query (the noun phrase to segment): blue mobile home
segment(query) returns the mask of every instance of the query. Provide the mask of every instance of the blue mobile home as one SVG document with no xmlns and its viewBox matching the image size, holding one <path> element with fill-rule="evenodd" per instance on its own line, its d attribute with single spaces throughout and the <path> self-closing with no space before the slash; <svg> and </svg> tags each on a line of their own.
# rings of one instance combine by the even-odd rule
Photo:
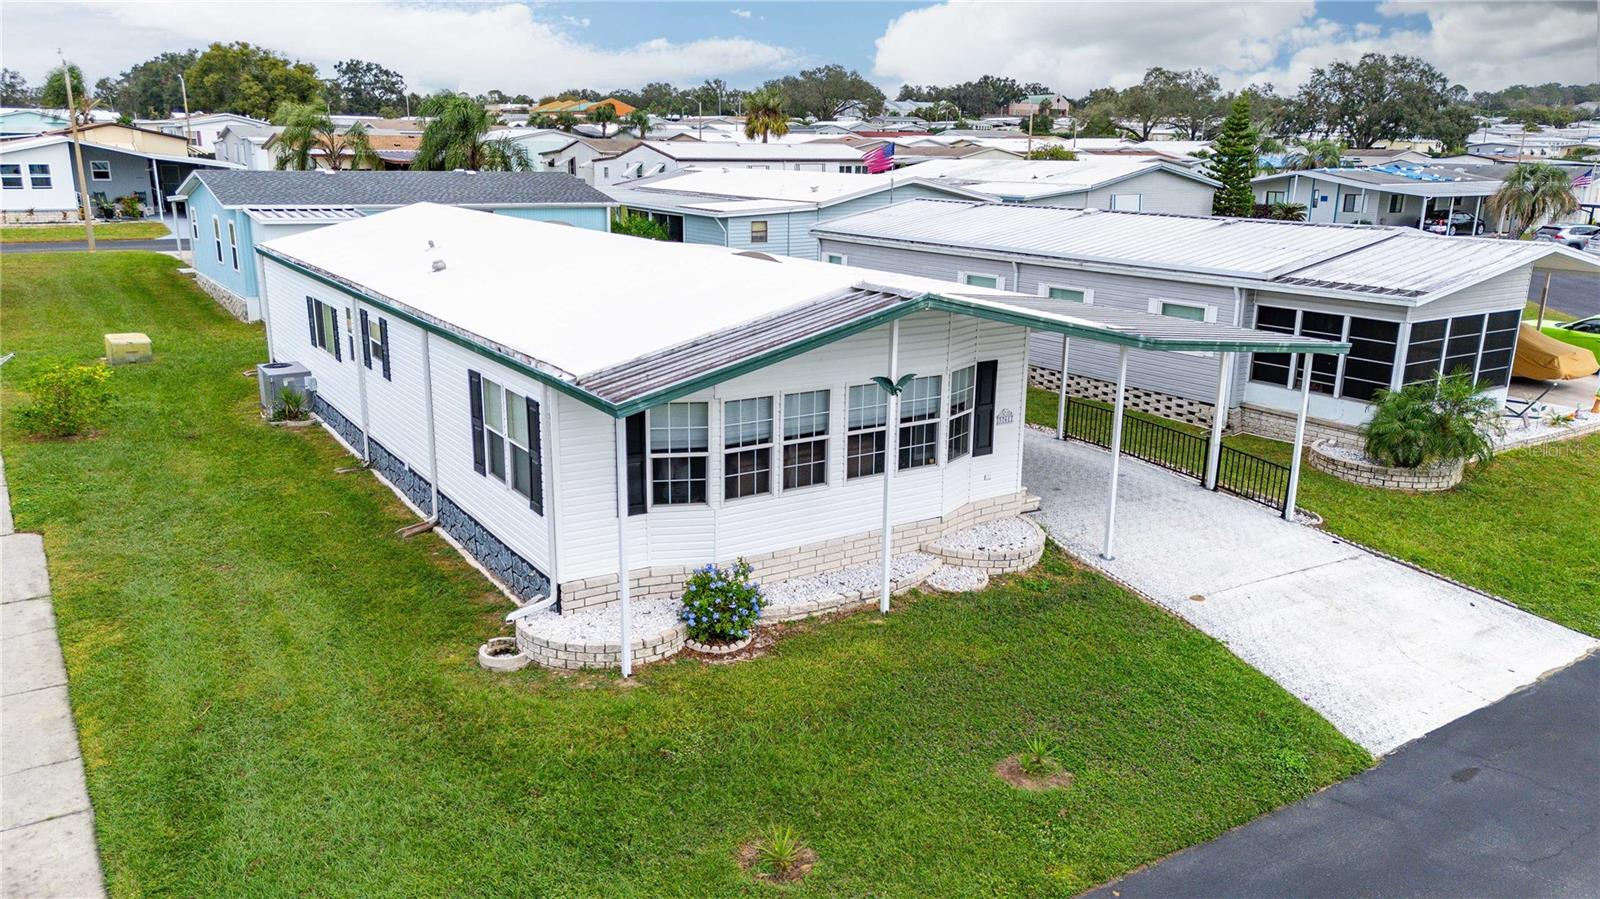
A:
<svg viewBox="0 0 1600 899">
<path fill-rule="evenodd" d="M 173 195 L 185 203 L 188 217 L 184 227 L 199 285 L 239 318 L 252 322 L 260 317 L 260 278 L 256 244 L 391 208 L 423 202 L 457 206 L 521 218 L 558 222 L 592 230 L 608 231 L 613 200 L 573 176 L 557 173 L 528 172 L 320 171 L 196 171 Z"/>
</svg>

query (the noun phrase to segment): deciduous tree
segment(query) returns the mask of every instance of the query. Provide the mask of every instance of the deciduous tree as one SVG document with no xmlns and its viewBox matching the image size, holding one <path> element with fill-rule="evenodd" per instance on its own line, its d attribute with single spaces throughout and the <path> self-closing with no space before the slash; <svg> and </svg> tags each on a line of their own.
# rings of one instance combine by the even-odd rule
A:
<svg viewBox="0 0 1600 899">
<path fill-rule="evenodd" d="M 306 103 L 322 96 L 323 86 L 313 65 L 301 62 L 293 62 L 276 52 L 244 42 L 230 44 L 214 43 L 199 55 L 186 74 L 191 109 L 212 112 L 232 112 L 257 118 L 267 119 L 283 102 Z"/>
</svg>

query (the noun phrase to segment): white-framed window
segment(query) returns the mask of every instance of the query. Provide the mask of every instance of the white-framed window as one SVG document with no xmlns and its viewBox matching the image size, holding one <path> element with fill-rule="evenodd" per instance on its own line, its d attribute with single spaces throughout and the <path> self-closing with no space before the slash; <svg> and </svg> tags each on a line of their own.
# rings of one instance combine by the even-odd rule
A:
<svg viewBox="0 0 1600 899">
<path fill-rule="evenodd" d="M 311 338 L 314 345 L 333 355 L 338 359 L 342 359 L 339 349 L 339 336 L 337 326 L 337 313 L 331 305 L 315 299 L 309 298 L 311 305 L 308 311 L 311 316 Z"/>
<path fill-rule="evenodd" d="M 962 271 L 958 273 L 958 281 L 964 285 L 996 289 L 1004 289 L 1005 279 L 1001 276 Z"/>
<path fill-rule="evenodd" d="M 771 493 L 771 464 L 773 441 L 773 398 L 768 396 L 728 401 L 723 403 L 724 473 L 724 499 L 729 500 Z"/>
<path fill-rule="evenodd" d="M 1351 193 L 1349 194 L 1344 194 L 1341 203 L 1341 211 L 1352 213 L 1360 213 L 1365 211 L 1365 195 L 1358 193 Z"/>
<path fill-rule="evenodd" d="M 1156 298 L 1150 298 L 1148 311 L 1154 314 L 1193 321 L 1212 322 L 1216 320 L 1217 306 L 1198 302 Z"/>
<path fill-rule="evenodd" d="M 784 394 L 782 404 L 783 424 L 782 489 L 789 490 L 826 483 L 829 427 L 831 399 L 828 389 L 808 392 Z"/>
<path fill-rule="evenodd" d="M 937 464 L 942 390 L 942 377 L 938 375 L 916 377 L 902 390 L 899 407 L 898 468 L 903 470 Z"/>
<path fill-rule="evenodd" d="M 1130 194 L 1112 194 L 1110 209 L 1116 211 L 1139 212 L 1142 208 L 1142 194 L 1134 193 Z"/>
<path fill-rule="evenodd" d="M 109 160 L 90 160 L 90 177 L 92 181 L 108 181 L 112 180 L 111 164 Z"/>
<path fill-rule="evenodd" d="M 543 515 L 538 403 L 487 377 L 478 375 L 479 399 L 482 411 L 481 434 L 484 466 L 480 473 L 501 483 L 507 489 L 529 500 L 530 508 L 537 514 Z"/>
<path fill-rule="evenodd" d="M 191 242 L 198 239 L 199 235 L 198 224 L 198 217 L 196 211 L 191 204 L 187 209 L 187 213 L 191 230 Z"/>
<path fill-rule="evenodd" d="M 0 188 L 8 190 L 19 190 L 24 188 L 21 164 L 0 164 Z"/>
<path fill-rule="evenodd" d="M 219 263 L 223 263 L 223 246 L 221 236 L 221 229 L 219 217 L 213 215 L 212 219 L 216 261 Z"/>
<path fill-rule="evenodd" d="M 232 267 L 234 271 L 239 271 L 240 267 L 238 248 L 236 223 L 231 220 L 228 224 L 228 234 L 231 257 Z"/>
<path fill-rule="evenodd" d="M 834 253 L 827 253 L 825 261 L 830 264 L 843 265 L 847 265 L 848 261 L 848 256 L 844 254 Z"/>
<path fill-rule="evenodd" d="M 513 491 L 527 498 L 532 498 L 534 490 L 535 466 L 533 462 L 529 415 L 527 398 L 507 388 L 503 391 L 506 405 L 506 428 L 505 435 L 510 456 L 509 485 Z"/>
<path fill-rule="evenodd" d="M 963 457 L 971 453 L 976 391 L 976 365 L 952 371 L 950 378 L 950 389 L 947 437 L 947 461 Z"/>
<path fill-rule="evenodd" d="M 31 163 L 28 167 L 31 189 L 50 189 L 52 185 L 52 178 L 49 164 Z"/>
<path fill-rule="evenodd" d="M 750 243 L 768 243 L 768 222 L 764 220 L 759 220 L 750 222 Z"/>
<path fill-rule="evenodd" d="M 1270 190 L 1265 192 L 1264 201 L 1265 205 L 1272 205 L 1286 202 L 1287 196 L 1286 191 L 1280 190 L 1274 191 Z"/>
<path fill-rule="evenodd" d="M 387 372 L 387 347 L 384 320 L 377 316 L 369 316 L 364 314 L 366 325 L 366 333 L 365 338 L 368 344 L 368 355 L 371 361 L 366 364 L 369 369 L 375 364 L 382 370 Z"/>
<path fill-rule="evenodd" d="M 887 427 L 888 395 L 877 383 L 853 386 L 848 389 L 847 407 L 846 478 L 851 479 L 879 474 L 884 471 Z"/>
<path fill-rule="evenodd" d="M 487 475 L 503 482 L 507 481 L 506 441 L 505 388 L 486 377 L 481 379 L 481 387 L 484 418 L 484 436 Z"/>
<path fill-rule="evenodd" d="M 1081 303 L 1087 305 L 1093 305 L 1093 289 L 1086 288 L 1057 283 L 1040 282 L 1038 286 L 1038 296 L 1069 302 Z"/>
<path fill-rule="evenodd" d="M 1396 193 L 1389 195 L 1388 212 L 1392 214 L 1401 213 L 1404 203 L 1404 195 Z"/>
<path fill-rule="evenodd" d="M 708 423 L 709 405 L 705 402 L 674 402 L 652 408 L 649 412 L 649 449 L 651 481 L 651 501 L 653 505 L 680 505 L 706 503 L 706 494 L 709 428 Z"/>
<path fill-rule="evenodd" d="M 867 166 L 863 164 L 840 164 L 838 168 L 838 173 L 868 174 L 869 171 Z"/>
</svg>

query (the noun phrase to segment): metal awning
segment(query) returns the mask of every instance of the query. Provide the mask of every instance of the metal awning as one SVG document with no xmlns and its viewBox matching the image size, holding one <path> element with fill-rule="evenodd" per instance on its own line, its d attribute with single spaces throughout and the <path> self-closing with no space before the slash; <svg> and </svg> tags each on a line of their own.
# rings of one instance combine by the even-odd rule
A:
<svg viewBox="0 0 1600 899">
<path fill-rule="evenodd" d="M 346 206 L 328 206 L 326 207 L 244 207 L 244 211 L 253 219 L 266 223 L 320 223 L 344 221 L 361 218 L 363 214 L 356 207 Z"/>
</svg>

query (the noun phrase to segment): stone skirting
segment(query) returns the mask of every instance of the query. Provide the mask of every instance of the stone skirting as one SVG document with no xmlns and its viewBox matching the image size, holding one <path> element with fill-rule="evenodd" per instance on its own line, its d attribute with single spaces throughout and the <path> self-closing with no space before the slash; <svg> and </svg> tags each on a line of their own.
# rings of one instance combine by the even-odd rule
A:
<svg viewBox="0 0 1600 899">
<path fill-rule="evenodd" d="M 236 319 L 246 322 L 250 321 L 247 301 L 219 282 L 195 270 L 194 276 L 197 286 L 210 296 L 226 311 Z"/>
<path fill-rule="evenodd" d="M 759 582 L 777 582 L 843 568 L 880 558 L 880 531 L 875 529 L 848 536 L 743 558 L 752 566 L 752 578 Z M 1021 514 L 1029 498 L 1024 490 L 1011 494 L 970 503 L 945 516 L 897 525 L 894 529 L 892 552 L 898 553 L 917 550 L 924 544 L 963 528 Z M 619 600 L 616 575 L 602 575 L 559 584 L 560 606 L 563 614 Z M 630 572 L 630 598 L 676 598 L 693 566 L 655 566 Z M 734 559 L 714 560 L 720 565 L 733 564 Z"/>
<path fill-rule="evenodd" d="M 1293 442 L 1296 418 L 1294 414 L 1245 403 L 1240 409 L 1239 427 L 1246 432 L 1285 442 Z M 1306 421 L 1306 444 L 1326 440 L 1332 440 L 1342 443 L 1360 443 L 1362 439 L 1359 426 L 1343 425 L 1322 421 L 1308 417 Z"/>
<path fill-rule="evenodd" d="M 1311 467 L 1352 483 L 1385 489 L 1412 492 L 1437 492 L 1451 489 L 1461 481 L 1465 463 L 1458 461 L 1452 464 L 1440 464 L 1416 469 L 1387 467 L 1371 462 L 1355 460 L 1327 452 L 1320 441 L 1308 447 L 1308 460 Z"/>
<path fill-rule="evenodd" d="M 370 467 L 395 489 L 407 498 L 425 516 L 432 516 L 433 510 L 431 483 L 375 439 L 369 438 Z"/>
<path fill-rule="evenodd" d="M 575 670 L 593 668 L 621 668 L 621 642 L 587 643 L 565 642 L 532 635 L 526 628 L 518 627 L 516 633 L 517 647 L 536 663 L 544 667 L 561 670 Z M 637 666 L 669 658 L 683 649 L 687 638 L 685 625 L 679 624 L 662 633 L 632 641 L 632 663 Z"/>
<path fill-rule="evenodd" d="M 362 452 L 363 438 L 362 429 L 328 402 L 319 393 L 313 393 L 311 399 L 311 411 L 326 425 L 332 430 L 359 456 Z"/>
<path fill-rule="evenodd" d="M 31 210 L 9 210 L 4 212 L 1 221 L 6 224 L 43 224 L 82 223 L 81 209 L 68 210 L 43 211 Z"/>
<path fill-rule="evenodd" d="M 437 520 L 438 526 L 513 595 L 524 602 L 548 595 L 550 582 L 548 576 L 507 546 L 491 532 L 442 492 L 438 494 L 439 506 Z"/>
<path fill-rule="evenodd" d="M 1209 427 L 1213 421 L 1215 404 L 1183 398 L 1146 389 L 1129 386 L 1125 388 L 1125 406 L 1130 409 L 1186 423 Z M 1075 374 L 1069 376 L 1068 395 L 1092 399 L 1110 404 L 1115 402 L 1115 383 Z M 1029 386 L 1057 393 L 1061 390 L 1061 373 L 1057 370 L 1029 364 Z"/>
</svg>

